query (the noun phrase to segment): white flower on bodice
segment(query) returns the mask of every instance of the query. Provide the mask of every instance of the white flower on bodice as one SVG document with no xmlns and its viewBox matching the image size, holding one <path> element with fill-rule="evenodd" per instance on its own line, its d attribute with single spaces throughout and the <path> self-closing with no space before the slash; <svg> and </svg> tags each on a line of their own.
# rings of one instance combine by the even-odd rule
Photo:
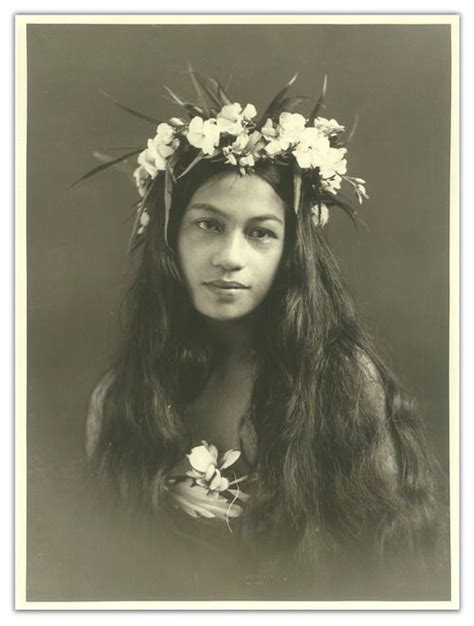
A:
<svg viewBox="0 0 474 626">
<path fill-rule="evenodd" d="M 239 484 L 249 477 L 245 475 L 239 478 L 231 469 L 233 476 L 229 476 L 229 468 L 239 459 L 241 451 L 233 449 L 228 450 L 219 458 L 217 447 L 202 440 L 201 445 L 195 447 L 186 455 L 191 468 L 187 471 L 185 476 L 174 476 L 167 481 L 167 489 L 172 503 L 175 508 L 180 508 L 192 517 L 216 518 L 228 521 L 228 519 L 238 517 L 243 511 L 242 507 L 237 501 L 246 502 L 250 496 L 240 491 Z"/>
</svg>

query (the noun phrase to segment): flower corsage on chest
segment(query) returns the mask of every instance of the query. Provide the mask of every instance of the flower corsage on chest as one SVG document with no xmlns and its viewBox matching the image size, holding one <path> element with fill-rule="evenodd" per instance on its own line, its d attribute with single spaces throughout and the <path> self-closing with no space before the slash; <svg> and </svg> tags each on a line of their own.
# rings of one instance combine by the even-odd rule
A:
<svg viewBox="0 0 474 626">
<path fill-rule="evenodd" d="M 202 441 L 200 445 L 192 448 L 190 452 L 186 455 L 188 468 L 184 475 L 173 476 L 168 479 L 166 487 L 172 506 L 176 509 L 180 509 L 193 518 L 214 518 L 228 522 L 229 518 L 238 518 L 243 512 L 242 504 L 248 500 L 249 495 L 241 491 L 240 484 L 248 479 L 248 474 L 238 477 L 233 467 L 241 455 L 240 450 L 230 449 L 220 455 L 215 445 Z"/>
</svg>

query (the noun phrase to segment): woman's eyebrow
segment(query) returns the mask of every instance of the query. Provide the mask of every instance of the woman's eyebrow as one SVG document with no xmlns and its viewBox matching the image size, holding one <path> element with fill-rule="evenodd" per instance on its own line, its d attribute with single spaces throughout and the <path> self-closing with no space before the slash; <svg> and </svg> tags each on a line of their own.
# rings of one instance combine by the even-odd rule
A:
<svg viewBox="0 0 474 626">
<path fill-rule="evenodd" d="M 204 209 L 217 214 L 221 216 L 226 217 L 226 216 L 225 212 L 224 212 L 217 207 L 211 204 L 207 203 L 201 203 L 197 202 L 199 203 L 194 203 L 187 209 L 190 210 L 200 210 Z"/>
<path fill-rule="evenodd" d="M 214 205 L 207 203 L 202 203 L 198 202 L 192 204 L 187 210 L 207 210 L 211 212 L 226 218 L 228 215 L 223 211 Z M 255 222 L 266 221 L 270 220 L 275 221 L 282 225 L 285 223 L 278 216 L 272 213 L 267 214 L 259 215 L 253 217 L 249 219 L 249 222 Z"/>
</svg>

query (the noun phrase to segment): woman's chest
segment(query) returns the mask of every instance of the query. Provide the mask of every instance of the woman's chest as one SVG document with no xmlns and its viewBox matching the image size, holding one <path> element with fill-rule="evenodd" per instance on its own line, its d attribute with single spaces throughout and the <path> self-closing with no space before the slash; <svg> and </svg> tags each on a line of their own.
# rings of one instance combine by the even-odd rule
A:
<svg viewBox="0 0 474 626">
<path fill-rule="evenodd" d="M 211 441 L 220 449 L 239 448 L 240 440 L 240 433 L 243 419 L 248 412 L 252 394 L 252 381 L 249 376 L 241 375 L 236 375 L 231 378 L 226 378 L 218 376 L 211 377 L 207 384 L 198 397 L 188 405 L 186 410 L 193 439 Z"/>
</svg>

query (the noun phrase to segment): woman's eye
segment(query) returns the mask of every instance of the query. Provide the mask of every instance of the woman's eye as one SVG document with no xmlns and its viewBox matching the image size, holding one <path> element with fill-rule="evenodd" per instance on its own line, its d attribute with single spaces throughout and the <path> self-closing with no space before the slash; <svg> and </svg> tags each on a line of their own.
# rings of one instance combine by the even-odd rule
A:
<svg viewBox="0 0 474 626">
<path fill-rule="evenodd" d="M 255 229 L 254 229 L 250 232 L 250 236 L 258 240 L 264 240 L 272 238 L 276 238 L 276 234 L 271 231 L 265 229 L 259 228 Z"/>
<path fill-rule="evenodd" d="M 201 219 L 196 222 L 196 224 L 200 229 L 205 231 L 208 232 L 219 232 L 220 229 L 218 224 L 213 220 L 209 219 Z"/>
</svg>

